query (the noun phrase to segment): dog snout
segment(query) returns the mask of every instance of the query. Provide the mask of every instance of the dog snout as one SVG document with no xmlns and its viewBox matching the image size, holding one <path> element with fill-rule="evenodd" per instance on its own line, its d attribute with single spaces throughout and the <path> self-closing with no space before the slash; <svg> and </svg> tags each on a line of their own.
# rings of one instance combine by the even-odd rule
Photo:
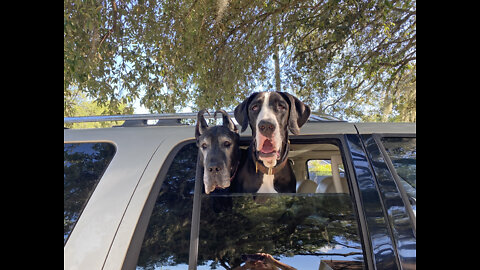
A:
<svg viewBox="0 0 480 270">
<path fill-rule="evenodd" d="M 258 128 L 261 134 L 265 136 L 270 138 L 272 135 L 276 128 L 275 124 L 273 122 L 266 120 L 261 120 L 258 125 Z"/>
<path fill-rule="evenodd" d="M 209 168 L 209 172 L 214 173 L 219 173 L 221 171 L 221 167 L 217 166 L 213 166 Z"/>
<path fill-rule="evenodd" d="M 213 174 L 218 174 L 222 172 L 222 166 L 218 163 L 210 163 L 210 165 L 208 167 L 208 171 Z"/>
</svg>

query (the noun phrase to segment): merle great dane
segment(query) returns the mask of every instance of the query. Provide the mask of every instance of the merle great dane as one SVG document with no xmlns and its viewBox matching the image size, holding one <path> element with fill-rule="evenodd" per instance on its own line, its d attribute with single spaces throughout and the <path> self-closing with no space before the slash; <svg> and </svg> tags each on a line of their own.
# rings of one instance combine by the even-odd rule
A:
<svg viewBox="0 0 480 270">
<path fill-rule="evenodd" d="M 246 159 L 241 166 L 235 179 L 234 188 L 235 192 L 262 193 L 296 193 L 296 180 L 291 165 L 288 161 L 289 144 L 288 135 L 288 130 L 295 135 L 298 135 L 302 126 L 306 123 L 310 115 L 310 108 L 298 99 L 290 94 L 285 92 L 258 92 L 253 94 L 236 107 L 234 111 L 235 118 L 241 126 L 241 132 L 245 131 L 249 124 L 252 131 L 252 141 L 247 150 Z"/>
<path fill-rule="evenodd" d="M 196 143 L 199 149 L 199 157 L 197 166 L 203 166 L 203 181 L 206 195 L 217 189 L 225 189 L 229 187 L 238 169 L 240 155 L 239 146 L 239 138 L 238 129 L 224 110 L 219 110 L 214 113 L 214 119 L 218 113 L 223 114 L 223 125 L 219 126 L 213 126 L 209 127 L 204 117 L 204 113 L 209 111 L 203 110 L 199 111 L 197 118 L 197 122 L 195 130 Z"/>
</svg>

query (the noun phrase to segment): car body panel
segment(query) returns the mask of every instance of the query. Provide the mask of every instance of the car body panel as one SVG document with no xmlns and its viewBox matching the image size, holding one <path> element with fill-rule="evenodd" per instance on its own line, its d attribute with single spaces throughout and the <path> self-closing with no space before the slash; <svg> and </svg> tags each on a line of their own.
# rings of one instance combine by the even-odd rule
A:
<svg viewBox="0 0 480 270">
<path fill-rule="evenodd" d="M 116 146 L 117 150 L 112 160 L 88 201 L 70 236 L 64 247 L 64 269 L 101 269 L 128 204 L 135 189 L 151 157 L 166 135 L 165 131 L 157 130 L 141 131 L 133 129 L 122 130 L 118 129 L 100 130 L 64 130 L 64 143 L 85 142 L 111 142 Z"/>
<path fill-rule="evenodd" d="M 90 198 L 84 210 L 64 247 L 64 269 L 72 270 L 81 269 L 132 269 L 132 263 L 138 255 L 139 249 L 138 235 L 144 234 L 154 200 L 168 168 L 178 146 L 188 143 L 194 142 L 194 126 L 178 125 L 172 126 L 123 127 L 99 129 L 64 129 L 64 143 L 87 142 L 111 142 L 117 149 L 116 153 Z M 388 168 L 379 164 L 372 164 L 372 160 L 379 159 L 371 134 L 397 135 L 408 134 L 415 137 L 416 123 L 359 123 L 337 122 L 308 122 L 301 128 L 301 135 L 291 136 L 292 139 L 313 138 L 326 135 L 341 139 L 347 160 L 346 165 L 352 173 L 353 195 L 359 215 L 365 250 L 366 267 L 377 269 L 414 269 L 416 241 L 411 227 L 404 222 L 406 217 L 403 211 L 399 217 L 393 213 L 397 207 L 402 207 L 401 200 L 387 198 L 391 195 L 398 196 L 399 191 L 390 179 L 377 179 L 381 170 L 387 174 Z M 249 129 L 240 136 L 245 139 L 251 136 L 251 131 Z"/>
<path fill-rule="evenodd" d="M 147 207 L 150 197 L 150 205 L 154 202 L 157 194 L 162 184 L 171 161 L 167 162 L 166 160 L 168 156 L 174 157 L 175 153 L 171 154 L 172 149 L 179 145 L 191 142 L 193 138 L 185 137 L 181 137 L 181 132 L 176 134 L 174 133 L 170 134 L 154 154 L 139 182 L 128 206 L 118 230 L 117 236 L 112 245 L 103 269 L 121 269 L 125 259 L 135 233 L 144 234 L 144 228 L 139 227 L 139 220 L 144 220 L 145 229 L 152 210 Z M 160 170 L 163 166 L 166 170 Z"/>
</svg>

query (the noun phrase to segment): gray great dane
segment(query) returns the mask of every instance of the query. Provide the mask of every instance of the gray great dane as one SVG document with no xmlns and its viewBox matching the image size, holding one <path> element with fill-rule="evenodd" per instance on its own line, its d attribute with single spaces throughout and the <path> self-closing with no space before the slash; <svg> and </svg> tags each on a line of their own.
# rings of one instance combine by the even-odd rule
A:
<svg viewBox="0 0 480 270">
<path fill-rule="evenodd" d="M 236 107 L 234 111 L 235 118 L 241 126 L 241 132 L 245 131 L 249 124 L 252 131 L 252 141 L 247 150 L 246 159 L 241 166 L 235 181 L 235 190 L 238 192 L 261 193 L 296 193 L 296 180 L 291 165 L 288 161 L 289 144 L 288 135 L 288 130 L 295 135 L 299 134 L 301 128 L 307 121 L 311 112 L 310 108 L 297 98 L 286 92 L 258 92 L 253 94 Z"/>
<path fill-rule="evenodd" d="M 229 187 L 236 174 L 238 168 L 240 155 L 239 146 L 239 136 L 237 128 L 227 113 L 223 110 L 219 110 L 214 113 L 214 119 L 219 112 L 223 117 L 223 125 L 219 126 L 208 126 L 203 114 L 208 111 L 204 109 L 200 111 L 197 116 L 197 122 L 195 132 L 196 142 L 199 149 L 199 157 L 197 166 L 203 166 L 204 170 L 203 177 L 203 181 L 206 195 L 217 189 L 225 189 Z"/>
</svg>

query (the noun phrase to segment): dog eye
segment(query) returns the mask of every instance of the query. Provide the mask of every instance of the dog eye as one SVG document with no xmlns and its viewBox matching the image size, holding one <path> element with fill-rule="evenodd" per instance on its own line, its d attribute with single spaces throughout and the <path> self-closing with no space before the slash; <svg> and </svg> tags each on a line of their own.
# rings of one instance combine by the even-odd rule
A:
<svg viewBox="0 0 480 270">
<path fill-rule="evenodd" d="M 228 147 L 232 144 L 228 141 L 225 141 L 224 144 L 225 147 Z"/>
<path fill-rule="evenodd" d="M 258 110 L 258 105 L 253 105 L 251 108 L 251 110 L 256 111 Z"/>
<path fill-rule="evenodd" d="M 207 144 L 205 143 L 204 143 L 200 146 L 204 149 L 206 149 L 207 148 Z"/>
<path fill-rule="evenodd" d="M 282 104 L 278 104 L 279 111 L 280 110 L 286 110 L 286 106 Z"/>
</svg>

